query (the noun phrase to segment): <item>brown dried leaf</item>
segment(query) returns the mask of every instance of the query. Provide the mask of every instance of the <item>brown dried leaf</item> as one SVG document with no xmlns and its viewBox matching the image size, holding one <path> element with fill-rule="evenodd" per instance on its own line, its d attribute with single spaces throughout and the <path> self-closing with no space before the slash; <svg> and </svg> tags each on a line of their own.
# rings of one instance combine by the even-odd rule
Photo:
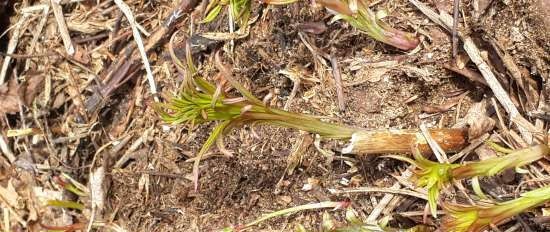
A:
<svg viewBox="0 0 550 232">
<path fill-rule="evenodd" d="M 0 114 L 11 114 L 18 113 L 20 109 L 19 105 L 31 105 L 33 100 L 40 91 L 41 90 L 40 85 L 42 85 L 44 79 L 38 75 L 34 75 L 29 78 L 26 82 L 22 84 L 18 84 L 16 79 L 13 78 L 8 81 L 10 82 L 0 85 L 0 105 L 3 107 L 0 107 Z"/>
<path fill-rule="evenodd" d="M 493 0 L 474 0 L 473 3 L 474 12 L 474 16 L 475 18 L 479 18 L 485 11 L 492 1 Z"/>
<path fill-rule="evenodd" d="M 452 107 L 458 104 L 458 101 L 454 102 L 452 102 L 440 105 L 435 105 L 423 106 L 422 108 L 422 112 L 429 113 L 441 113 L 449 111 Z"/>
<path fill-rule="evenodd" d="M 309 33 L 316 34 L 316 35 L 324 33 L 327 29 L 326 25 L 322 22 L 305 22 L 307 23 L 302 23 L 297 26 L 298 29 L 305 32 Z"/>
<path fill-rule="evenodd" d="M 459 53 L 455 59 L 455 64 L 458 69 L 464 69 L 466 65 L 470 60 L 469 56 L 465 53 Z"/>
<path fill-rule="evenodd" d="M 355 76 L 356 76 L 354 80 L 349 81 L 343 85 L 347 86 L 353 86 L 365 83 L 365 82 L 369 82 L 373 83 L 375 82 L 379 82 L 385 74 L 391 70 L 391 69 L 383 67 L 378 68 L 374 68 L 366 67 L 360 69 Z"/>
<path fill-rule="evenodd" d="M 24 101 L 24 103 L 28 106 L 32 105 L 32 103 L 35 97 L 39 94 L 42 89 L 40 86 L 42 86 L 44 82 L 44 80 L 43 76 L 39 75 L 35 75 L 31 77 L 30 77 L 25 84 L 25 89 L 24 94 L 22 97 Z"/>
<path fill-rule="evenodd" d="M 16 191 L 11 180 L 10 180 L 5 188 L 1 186 L 0 187 L 0 195 L 9 206 L 15 208 L 19 208 L 20 204 L 18 203 L 20 198 L 18 193 Z"/>
<path fill-rule="evenodd" d="M 286 171 L 288 175 L 292 175 L 296 167 L 301 164 L 303 157 L 307 151 L 308 147 L 313 143 L 313 138 L 307 133 L 302 133 L 300 138 L 297 139 L 292 149 L 292 153 L 288 156 L 287 161 L 287 169 Z"/>
<path fill-rule="evenodd" d="M 3 83 L 5 84 L 0 85 L 0 105 L 3 107 L 0 107 L 0 114 L 11 114 L 19 112 L 20 110 L 19 104 L 22 104 L 19 97 L 19 92 L 20 86 L 14 78 L 11 78 L 8 83 Z"/>
<path fill-rule="evenodd" d="M 462 122 L 469 126 L 468 132 L 470 140 L 477 138 L 482 135 L 494 129 L 496 123 L 495 120 L 488 116 L 487 109 L 487 103 L 484 99 L 483 101 L 473 104 L 467 113 Z"/>
</svg>

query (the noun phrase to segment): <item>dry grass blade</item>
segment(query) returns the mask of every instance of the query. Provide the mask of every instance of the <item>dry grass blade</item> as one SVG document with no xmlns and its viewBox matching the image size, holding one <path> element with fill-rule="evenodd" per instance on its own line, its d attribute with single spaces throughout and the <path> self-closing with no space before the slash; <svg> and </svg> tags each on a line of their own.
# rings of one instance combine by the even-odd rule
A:
<svg viewBox="0 0 550 232">
<path fill-rule="evenodd" d="M 75 52 L 75 49 L 72 42 L 65 20 L 61 5 L 60 4 L 61 0 L 50 0 L 51 5 L 58 27 L 59 32 L 65 46 L 65 49 L 68 55 L 72 56 Z"/>
<path fill-rule="evenodd" d="M 132 12 L 128 6 L 121 0 L 114 0 L 114 1 L 126 17 L 131 27 L 134 39 L 136 43 L 142 60 L 146 70 L 147 78 L 149 84 L 150 90 L 156 102 L 160 101 L 157 96 L 157 90 L 154 78 L 151 69 L 144 45 L 143 44 L 140 33 L 138 29 L 138 24 L 135 19 Z"/>
</svg>

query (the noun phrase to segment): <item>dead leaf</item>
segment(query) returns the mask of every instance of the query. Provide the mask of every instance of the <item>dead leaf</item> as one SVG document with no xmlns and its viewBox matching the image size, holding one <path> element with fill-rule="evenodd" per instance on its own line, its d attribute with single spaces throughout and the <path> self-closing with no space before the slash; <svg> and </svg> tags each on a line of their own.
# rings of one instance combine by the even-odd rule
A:
<svg viewBox="0 0 550 232">
<path fill-rule="evenodd" d="M 18 203 L 20 198 L 13 185 L 11 179 L 5 189 L 3 186 L 0 186 L 0 196 L 4 199 L 5 203 L 6 203 L 13 208 L 19 209 L 20 208 Z"/>
<path fill-rule="evenodd" d="M 25 89 L 24 94 L 22 97 L 24 99 L 24 103 L 28 106 L 32 105 L 32 103 L 35 97 L 39 94 L 42 89 L 40 86 L 42 86 L 44 82 L 44 77 L 41 75 L 34 75 L 27 79 L 27 80 L 24 85 L 25 85 Z"/>
<path fill-rule="evenodd" d="M 92 206 L 100 212 L 102 211 L 104 207 L 105 195 L 104 188 L 105 170 L 103 167 L 99 167 L 99 168 L 92 172 L 90 176 L 90 187 L 92 202 L 91 201 Z"/>
<path fill-rule="evenodd" d="M 343 85 L 345 86 L 354 86 L 367 82 L 379 82 L 382 78 L 389 70 L 391 69 L 382 67 L 378 68 L 365 67 L 365 68 L 360 69 L 357 73 L 355 80 L 349 81 L 348 82 Z"/>
<path fill-rule="evenodd" d="M 27 81 L 21 84 L 17 83 L 17 80 L 13 78 L 8 81 L 10 82 L 0 85 L 0 105 L 3 107 L 0 107 L 0 114 L 6 113 L 7 114 L 12 114 L 20 112 L 20 105 L 31 105 L 35 97 L 39 94 L 41 89 L 43 89 L 39 87 L 42 85 L 44 78 L 39 75 L 35 75 L 30 77 Z"/>
<path fill-rule="evenodd" d="M 441 12 L 452 12 L 453 8 L 453 1 L 443 0 L 437 0 L 433 2 L 435 4 L 437 9 Z"/>
<path fill-rule="evenodd" d="M 19 98 L 19 89 L 20 87 L 17 82 L 18 81 L 13 78 L 11 79 L 10 79 L 8 83 L 3 83 L 5 84 L 0 85 L 0 105 L 2 105 L 2 107 L 0 107 L 0 114 L 11 114 L 16 113 L 20 111 L 20 107 L 18 106 L 22 103 L 21 102 Z"/>
<path fill-rule="evenodd" d="M 53 109 L 57 109 L 60 108 L 64 104 L 66 100 L 66 96 L 64 92 L 59 92 L 54 99 L 53 104 L 52 102 L 52 107 Z"/>
<path fill-rule="evenodd" d="M 469 56 L 465 53 L 459 53 L 455 59 L 455 64 L 458 69 L 463 69 L 470 60 Z"/>
<path fill-rule="evenodd" d="M 437 105 L 423 106 L 422 108 L 422 112 L 429 113 L 429 114 L 434 113 L 441 113 L 449 111 L 452 107 L 458 104 L 458 101 L 454 102 L 450 102 L 442 105 Z"/>
<path fill-rule="evenodd" d="M 470 141 L 471 140 L 477 138 L 482 135 L 494 129 L 496 123 L 495 120 L 488 116 L 487 109 L 487 102 L 484 100 L 477 103 L 473 104 L 467 113 L 465 117 L 456 124 L 455 127 L 460 127 L 469 126 L 468 131 Z"/>
<path fill-rule="evenodd" d="M 475 18 L 479 18 L 485 11 L 492 1 L 493 0 L 474 0 L 473 3 L 474 12 L 474 16 Z"/>
<path fill-rule="evenodd" d="M 295 143 L 292 149 L 292 153 L 288 156 L 287 161 L 287 166 L 286 171 L 288 175 L 292 175 L 294 171 L 294 169 L 300 165 L 302 161 L 304 155 L 308 148 L 313 142 L 313 138 L 309 134 L 305 132 L 301 134 L 301 138 L 298 138 Z"/>
<path fill-rule="evenodd" d="M 324 33 L 327 29 L 326 25 L 324 23 L 320 22 L 305 22 L 307 23 L 302 23 L 297 26 L 298 29 L 305 32 L 318 35 Z"/>
</svg>

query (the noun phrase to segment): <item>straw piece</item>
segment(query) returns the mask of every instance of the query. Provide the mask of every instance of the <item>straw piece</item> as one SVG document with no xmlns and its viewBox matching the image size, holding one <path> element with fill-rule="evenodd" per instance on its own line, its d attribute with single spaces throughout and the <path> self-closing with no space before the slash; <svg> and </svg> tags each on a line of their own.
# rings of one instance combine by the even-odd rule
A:
<svg viewBox="0 0 550 232">
<path fill-rule="evenodd" d="M 136 43 L 145 68 L 150 89 L 155 101 L 159 102 L 157 95 L 157 91 L 155 82 L 150 66 L 148 59 L 138 27 L 138 24 L 135 19 L 132 13 L 130 7 L 121 0 L 114 0 L 115 3 L 124 14 L 128 21 L 131 27 L 133 34 L 134 39 Z"/>
<path fill-rule="evenodd" d="M 59 32 L 64 44 L 67 54 L 72 56 L 75 52 L 74 46 L 73 46 L 64 17 L 61 5 L 60 4 L 60 0 L 50 0 L 51 6 L 54 13 L 55 18 L 58 25 Z"/>
<path fill-rule="evenodd" d="M 6 53 L 10 54 L 14 53 L 18 43 L 21 31 L 21 27 L 24 21 L 28 18 L 29 14 L 23 14 L 15 26 L 12 36 L 9 41 Z M 2 66 L 0 70 L 0 86 L 4 83 L 8 68 L 12 58 L 11 56 L 6 56 L 3 62 Z"/>
</svg>

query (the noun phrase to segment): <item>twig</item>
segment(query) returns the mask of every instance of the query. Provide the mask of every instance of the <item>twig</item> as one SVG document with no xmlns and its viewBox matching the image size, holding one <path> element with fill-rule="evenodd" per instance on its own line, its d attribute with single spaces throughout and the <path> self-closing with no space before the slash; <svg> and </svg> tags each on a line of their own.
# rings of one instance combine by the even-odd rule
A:
<svg viewBox="0 0 550 232">
<path fill-rule="evenodd" d="M 457 56 L 458 52 L 458 42 L 457 29 L 458 25 L 459 9 L 460 0 L 454 0 L 453 7 L 453 18 L 452 37 L 452 56 L 453 58 Z"/>
<path fill-rule="evenodd" d="M 9 162 L 13 164 L 16 160 L 16 158 L 14 154 L 9 147 L 4 136 L 0 134 L 0 150 L 6 157 L 9 161 Z"/>
<path fill-rule="evenodd" d="M 461 69 L 457 67 L 453 64 L 452 63 L 450 64 L 443 64 L 444 68 L 457 73 L 467 78 L 471 81 L 477 84 L 479 83 L 480 84 L 487 87 L 487 83 L 481 74 L 466 67 L 465 67 Z"/>
<path fill-rule="evenodd" d="M 425 124 L 422 123 L 419 128 L 431 149 L 436 157 L 440 163 L 448 163 L 448 159 L 446 154 L 445 152 L 434 139 L 431 135 L 427 128 Z"/>
<path fill-rule="evenodd" d="M 36 11 L 42 11 L 42 15 L 40 20 L 35 29 L 33 32 L 33 38 L 30 43 L 30 45 L 27 50 L 27 53 L 30 54 L 32 53 L 42 32 L 42 31 L 45 26 L 47 22 L 49 11 L 49 5 L 45 4 L 41 4 L 34 6 L 28 7 L 22 10 L 23 13 L 30 13 Z M 25 63 L 25 69 L 23 70 L 28 70 L 32 61 L 28 60 Z"/>
<path fill-rule="evenodd" d="M 367 222 L 376 222 L 376 219 L 380 216 L 381 212 L 385 209 L 387 205 L 392 199 L 395 195 L 390 193 L 386 193 L 377 205 L 369 215 L 367 219 Z M 411 165 L 411 167 L 407 169 L 401 174 L 401 178 L 406 179 L 410 178 L 412 176 L 412 172 L 410 171 L 412 167 Z M 399 182 L 395 183 L 389 188 L 393 190 L 398 190 L 401 186 Z"/>
<path fill-rule="evenodd" d="M 425 193 L 420 193 L 415 191 L 403 189 L 388 188 L 370 187 L 359 187 L 357 188 L 351 188 L 340 190 L 328 190 L 333 194 L 354 193 L 378 192 L 396 194 L 406 195 L 416 197 L 421 199 L 428 200 L 427 194 Z"/>
<path fill-rule="evenodd" d="M 147 78 L 149 85 L 151 93 L 153 96 L 155 101 L 159 103 L 155 81 L 152 73 L 147 55 L 141 37 L 138 27 L 138 24 L 135 19 L 132 13 L 130 7 L 121 0 L 113 0 L 116 4 L 125 15 L 131 27 L 133 34 L 134 39 L 136 43 L 144 65 L 146 70 Z"/>
<path fill-rule="evenodd" d="M 330 60 L 332 68 L 332 73 L 334 77 L 335 81 L 336 90 L 337 94 L 338 104 L 340 111 L 344 111 L 345 109 L 344 95 L 342 85 L 341 75 L 340 70 L 338 66 L 338 63 L 333 53 L 331 56 L 330 54 Z"/>
<path fill-rule="evenodd" d="M 449 160 L 450 163 L 453 163 L 459 159 L 473 151 L 475 149 L 482 144 L 489 138 L 489 134 L 487 133 L 486 133 L 478 138 L 477 138 L 473 141 L 469 142 L 471 143 L 461 151 L 458 153 L 450 157 Z"/>
<path fill-rule="evenodd" d="M 24 21 L 28 18 L 29 14 L 24 13 L 15 26 L 13 33 L 8 43 L 8 47 L 7 48 L 6 53 L 10 54 L 14 52 L 17 46 L 19 39 L 21 31 L 21 27 Z M 4 60 L 0 71 L 0 86 L 4 83 L 8 68 L 12 58 L 12 57 L 7 56 Z"/>
<path fill-rule="evenodd" d="M 60 0 L 50 0 L 51 6 L 54 13 L 55 18 L 58 25 L 59 32 L 64 44 L 67 54 L 72 55 L 75 53 L 75 50 L 71 40 L 65 20 L 63 14 L 62 8 L 60 5 Z"/>
<path fill-rule="evenodd" d="M 352 137 L 346 147 L 343 148 L 341 152 L 344 154 L 373 154 L 396 153 L 411 153 L 411 146 L 417 146 L 421 153 L 428 154 L 434 152 L 427 140 L 420 131 L 413 129 L 390 129 L 388 130 L 359 130 L 353 133 Z M 429 132 L 433 141 L 441 146 L 443 151 L 452 152 L 457 152 L 463 149 L 467 143 L 467 130 L 462 128 L 447 129 L 430 129 Z"/>
<path fill-rule="evenodd" d="M 528 143 L 531 144 L 533 140 L 532 132 L 537 132 L 538 130 L 521 115 L 506 92 L 492 72 L 488 64 L 482 58 L 479 50 L 476 46 L 472 38 L 457 31 L 458 36 L 463 40 L 464 48 L 471 59 L 476 65 L 489 86 L 497 98 L 509 115 L 510 118 L 518 127 L 523 139 Z M 408 0 L 429 18 L 436 23 L 448 30 L 453 26 L 453 18 L 448 14 L 444 12 L 437 13 L 429 7 L 417 0 Z"/>
<path fill-rule="evenodd" d="M 0 52 L 0 56 L 9 57 L 16 59 L 25 59 L 41 57 L 61 57 L 63 56 L 53 52 L 50 53 L 38 54 L 28 54 L 30 55 L 22 54 L 17 54 Z"/>
</svg>

